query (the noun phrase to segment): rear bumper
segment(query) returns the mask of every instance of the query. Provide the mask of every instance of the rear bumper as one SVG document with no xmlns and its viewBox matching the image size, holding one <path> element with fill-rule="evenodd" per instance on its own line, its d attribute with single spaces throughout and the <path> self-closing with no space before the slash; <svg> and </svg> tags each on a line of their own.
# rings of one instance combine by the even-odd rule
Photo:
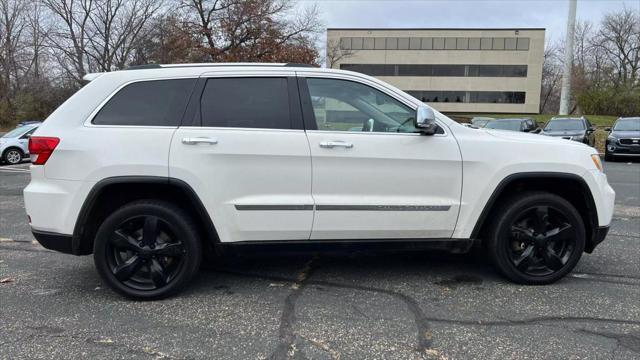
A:
<svg viewBox="0 0 640 360">
<path fill-rule="evenodd" d="M 592 235 L 592 239 L 591 242 L 587 243 L 585 250 L 585 252 L 590 253 L 594 252 L 593 251 L 597 246 L 599 244 L 604 241 L 605 238 L 608 233 L 610 227 L 608 226 L 604 226 L 596 228 Z"/>
<path fill-rule="evenodd" d="M 72 245 L 72 235 L 61 234 L 57 233 L 34 230 L 32 228 L 32 234 L 41 245 L 46 248 L 52 250 L 60 252 L 69 254 L 73 254 Z"/>
</svg>

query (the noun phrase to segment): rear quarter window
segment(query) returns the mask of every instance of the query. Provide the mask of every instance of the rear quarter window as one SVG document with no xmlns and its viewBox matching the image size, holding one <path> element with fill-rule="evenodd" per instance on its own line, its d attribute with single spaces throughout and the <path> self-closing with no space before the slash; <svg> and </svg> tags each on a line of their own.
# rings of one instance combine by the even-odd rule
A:
<svg viewBox="0 0 640 360">
<path fill-rule="evenodd" d="M 191 93 L 197 79 L 172 79 L 170 80 L 158 80 L 137 82 L 127 85 L 120 90 L 105 104 L 91 122 L 97 125 L 123 125 L 146 126 L 178 126 L 181 120 Z"/>
</svg>

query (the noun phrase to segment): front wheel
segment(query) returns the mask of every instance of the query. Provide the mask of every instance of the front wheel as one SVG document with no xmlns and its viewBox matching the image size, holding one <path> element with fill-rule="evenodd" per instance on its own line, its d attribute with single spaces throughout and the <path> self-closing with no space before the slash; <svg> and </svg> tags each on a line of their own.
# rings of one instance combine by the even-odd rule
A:
<svg viewBox="0 0 640 360">
<path fill-rule="evenodd" d="M 24 157 L 24 153 L 19 149 L 13 148 L 9 148 L 11 149 L 6 150 L 2 157 L 4 161 L 5 162 L 11 165 L 15 165 L 20 163 Z"/>
<path fill-rule="evenodd" d="M 574 268 L 584 251 L 586 234 L 582 218 L 573 205 L 563 198 L 550 193 L 540 192 L 531 192 L 514 196 L 503 201 L 495 213 L 488 232 L 488 249 L 494 263 L 504 275 L 516 283 L 536 285 L 552 283 L 562 278 Z"/>
<path fill-rule="evenodd" d="M 176 293 L 188 284 L 199 268 L 201 260 L 201 244 L 196 225 L 186 212 L 173 204 L 161 201 L 143 200 L 125 205 L 107 217 L 98 230 L 94 244 L 94 259 L 97 270 L 104 281 L 114 290 L 127 297 L 144 300 L 164 298 Z"/>
</svg>

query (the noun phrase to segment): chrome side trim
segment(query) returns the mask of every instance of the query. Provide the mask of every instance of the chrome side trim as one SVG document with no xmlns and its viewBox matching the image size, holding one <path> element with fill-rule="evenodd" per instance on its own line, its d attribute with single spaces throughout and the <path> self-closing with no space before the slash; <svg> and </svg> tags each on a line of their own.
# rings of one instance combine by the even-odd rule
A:
<svg viewBox="0 0 640 360">
<path fill-rule="evenodd" d="M 325 211 L 449 211 L 452 206 L 446 205 L 314 205 L 242 205 L 235 204 L 235 209 L 241 211 L 306 211 L 310 210 Z"/>
<path fill-rule="evenodd" d="M 296 211 L 313 210 L 314 206 L 312 205 L 300 204 L 302 205 L 239 205 L 235 204 L 235 209 L 241 211 L 285 211 L 290 210 Z"/>
<path fill-rule="evenodd" d="M 448 211 L 451 206 L 447 205 L 373 205 L 316 205 L 316 210 L 321 211 Z"/>
</svg>

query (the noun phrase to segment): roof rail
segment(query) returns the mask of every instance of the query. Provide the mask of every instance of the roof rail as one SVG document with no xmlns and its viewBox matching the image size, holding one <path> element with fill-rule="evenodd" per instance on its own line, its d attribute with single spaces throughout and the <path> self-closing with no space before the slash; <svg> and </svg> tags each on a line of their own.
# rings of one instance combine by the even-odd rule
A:
<svg viewBox="0 0 640 360">
<path fill-rule="evenodd" d="M 137 65 L 129 66 L 124 70 L 131 70 L 150 69 L 154 69 L 161 68 L 161 65 L 159 64 L 144 64 L 140 65 Z"/>
<path fill-rule="evenodd" d="M 297 63 L 287 63 L 283 66 L 288 67 L 318 67 L 316 66 L 311 64 Z"/>
</svg>

